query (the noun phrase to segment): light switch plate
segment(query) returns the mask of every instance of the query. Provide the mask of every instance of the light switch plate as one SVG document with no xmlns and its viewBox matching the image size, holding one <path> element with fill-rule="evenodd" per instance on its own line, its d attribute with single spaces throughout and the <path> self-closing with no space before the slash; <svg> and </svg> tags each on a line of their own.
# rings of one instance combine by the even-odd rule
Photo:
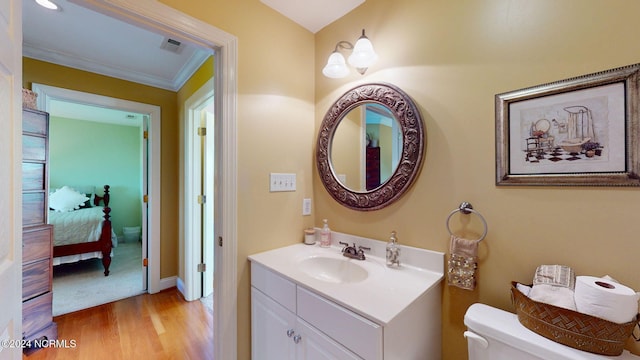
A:
<svg viewBox="0 0 640 360">
<path fill-rule="evenodd" d="M 270 173 L 270 192 L 279 192 L 296 191 L 296 173 Z"/>
</svg>

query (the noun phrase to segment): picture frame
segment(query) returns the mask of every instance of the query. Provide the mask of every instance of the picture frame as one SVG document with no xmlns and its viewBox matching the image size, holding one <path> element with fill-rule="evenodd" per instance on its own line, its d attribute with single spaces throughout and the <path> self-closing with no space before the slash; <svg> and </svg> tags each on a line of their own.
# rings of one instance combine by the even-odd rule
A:
<svg viewBox="0 0 640 360">
<path fill-rule="evenodd" d="M 520 185 L 527 186 L 640 186 L 639 166 L 639 111 L 638 104 L 640 73 L 640 63 L 495 95 L 496 126 L 496 186 Z"/>
</svg>

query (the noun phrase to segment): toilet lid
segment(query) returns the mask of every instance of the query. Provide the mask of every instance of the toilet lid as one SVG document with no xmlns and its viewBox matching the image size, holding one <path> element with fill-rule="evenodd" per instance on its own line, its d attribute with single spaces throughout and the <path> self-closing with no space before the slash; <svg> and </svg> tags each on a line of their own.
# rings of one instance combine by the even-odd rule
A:
<svg viewBox="0 0 640 360">
<path fill-rule="evenodd" d="M 537 334 L 523 326 L 517 319 L 517 315 L 483 304 L 476 303 L 469 307 L 464 317 L 464 322 L 468 329 L 490 341 L 494 339 L 515 348 L 543 359 L 572 360 L 603 360 L 607 359 L 624 360 L 640 360 L 640 356 L 634 355 L 625 350 L 620 356 L 610 357 L 591 353 L 572 348 L 550 340 Z"/>
</svg>

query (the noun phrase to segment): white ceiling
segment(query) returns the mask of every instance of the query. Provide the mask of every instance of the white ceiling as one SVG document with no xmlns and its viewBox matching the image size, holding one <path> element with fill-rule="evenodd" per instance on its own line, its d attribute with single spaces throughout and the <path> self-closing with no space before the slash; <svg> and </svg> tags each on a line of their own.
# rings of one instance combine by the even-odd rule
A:
<svg viewBox="0 0 640 360">
<path fill-rule="evenodd" d="M 61 7 L 59 11 L 48 10 L 36 4 L 34 0 L 23 0 L 23 55 L 27 57 L 173 91 L 177 91 L 201 64 L 213 53 L 213 49 L 204 49 L 181 39 L 172 39 L 180 42 L 178 54 L 162 48 L 163 44 L 167 44 L 168 38 L 163 34 L 154 33 L 78 5 L 79 0 L 53 0 Z M 366 0 L 259 0 L 314 33 L 347 13 Z M 120 119 L 128 115 L 121 112 L 110 113 L 108 109 L 57 102 L 50 111 L 51 115 L 69 118 L 85 119 L 88 113 L 94 121 L 129 121 Z"/>
<path fill-rule="evenodd" d="M 179 54 L 160 48 L 167 41 L 163 34 L 154 33 L 96 12 L 65 0 L 55 0 L 62 10 L 56 11 L 48 10 L 36 4 L 34 0 L 23 0 L 23 56 L 114 77 L 173 91 L 178 90 L 195 70 L 212 54 L 212 50 L 204 49 L 177 39 L 181 44 Z"/>
<path fill-rule="evenodd" d="M 315 33 L 334 21 L 343 16 L 361 4 L 366 0 L 261 0 L 261 2 L 274 9 L 310 31 Z"/>
</svg>

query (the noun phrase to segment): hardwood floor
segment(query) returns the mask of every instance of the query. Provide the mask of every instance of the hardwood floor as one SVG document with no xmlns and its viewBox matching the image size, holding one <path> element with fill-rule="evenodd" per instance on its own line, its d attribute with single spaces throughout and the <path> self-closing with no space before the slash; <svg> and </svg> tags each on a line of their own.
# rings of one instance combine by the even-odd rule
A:
<svg viewBox="0 0 640 360">
<path fill-rule="evenodd" d="M 112 360 L 121 359 L 213 359 L 213 317 L 211 313 L 201 301 L 186 302 L 175 287 L 153 295 L 145 294 L 92 308 L 56 317 L 54 319 L 58 326 L 58 342 L 56 346 L 41 349 L 23 357 L 29 360 L 52 359 L 89 359 L 93 360 L 108 359 Z"/>
</svg>

